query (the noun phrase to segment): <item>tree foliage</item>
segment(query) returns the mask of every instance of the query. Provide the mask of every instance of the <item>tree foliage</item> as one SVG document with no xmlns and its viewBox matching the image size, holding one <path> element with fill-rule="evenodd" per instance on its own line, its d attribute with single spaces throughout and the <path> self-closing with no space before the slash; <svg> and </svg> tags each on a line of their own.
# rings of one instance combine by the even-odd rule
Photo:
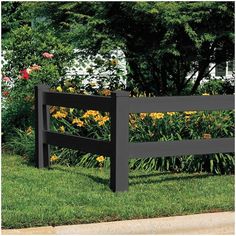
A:
<svg viewBox="0 0 236 236">
<path fill-rule="evenodd" d="M 207 69 L 210 63 L 216 63 L 216 65 L 234 58 L 234 2 L 208 2 L 203 1 L 201 2 L 60 2 L 22 3 L 22 5 L 29 6 L 34 17 L 45 17 L 51 26 L 57 26 L 57 32 L 63 39 L 72 44 L 77 48 L 86 49 L 86 53 L 94 53 L 99 52 L 105 55 L 111 50 L 116 48 L 120 48 L 124 51 L 128 65 L 129 71 L 129 88 L 133 91 L 135 87 L 142 91 L 156 95 L 177 94 L 182 94 L 188 91 L 192 94 L 195 93 L 202 79 L 208 75 Z M 197 79 L 193 80 L 191 75 L 187 80 L 188 73 L 192 75 L 197 75 Z"/>
</svg>

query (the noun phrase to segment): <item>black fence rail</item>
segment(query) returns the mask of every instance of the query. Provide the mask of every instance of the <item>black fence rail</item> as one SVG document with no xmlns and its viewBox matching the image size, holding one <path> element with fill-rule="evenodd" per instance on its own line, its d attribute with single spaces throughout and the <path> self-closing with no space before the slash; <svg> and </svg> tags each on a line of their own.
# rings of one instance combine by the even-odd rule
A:
<svg viewBox="0 0 236 236">
<path fill-rule="evenodd" d="M 234 138 L 201 139 L 197 140 L 164 141 L 135 143 L 129 142 L 129 113 L 152 112 L 184 111 L 201 110 L 227 110 L 234 109 L 234 95 L 195 96 L 158 97 L 152 98 L 133 98 L 129 97 L 129 92 L 123 91 L 115 91 L 108 97 L 100 96 L 80 95 L 64 93 L 50 92 L 48 86 L 40 85 L 35 88 L 36 128 L 36 162 L 38 168 L 48 167 L 50 162 L 50 152 L 49 145 L 54 145 L 67 148 L 76 149 L 86 152 L 105 155 L 110 157 L 110 188 L 114 191 L 124 191 L 128 190 L 128 162 L 130 158 L 144 158 L 152 156 L 160 157 L 161 156 L 171 156 L 195 154 L 201 154 L 224 153 L 234 152 Z M 58 106 L 103 111 L 109 112 L 111 119 L 111 141 L 105 141 L 73 135 L 59 133 L 50 131 L 50 123 L 49 106 Z"/>
</svg>

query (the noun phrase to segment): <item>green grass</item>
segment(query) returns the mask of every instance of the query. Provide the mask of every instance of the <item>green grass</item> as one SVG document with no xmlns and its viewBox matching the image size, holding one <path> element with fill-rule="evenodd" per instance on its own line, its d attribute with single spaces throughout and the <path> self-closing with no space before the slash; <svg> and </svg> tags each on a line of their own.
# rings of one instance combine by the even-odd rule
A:
<svg viewBox="0 0 236 236">
<path fill-rule="evenodd" d="M 17 228 L 48 225 L 74 224 L 131 219 L 190 214 L 204 212 L 227 211 L 234 209 L 234 176 L 214 176 L 203 173 L 199 174 L 177 174 L 134 171 L 129 174 L 129 191 L 122 193 L 114 193 L 109 190 L 109 170 L 86 169 L 79 167 L 68 167 L 56 165 L 49 170 L 40 170 L 26 164 L 22 157 L 18 156 L 12 156 L 4 154 L 2 160 L 2 224 L 3 228 Z"/>
</svg>

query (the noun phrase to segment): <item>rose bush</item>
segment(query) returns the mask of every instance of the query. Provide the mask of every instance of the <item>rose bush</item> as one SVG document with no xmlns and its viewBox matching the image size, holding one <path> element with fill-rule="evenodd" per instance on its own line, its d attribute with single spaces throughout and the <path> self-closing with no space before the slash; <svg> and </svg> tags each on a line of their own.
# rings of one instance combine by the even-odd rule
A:
<svg viewBox="0 0 236 236">
<path fill-rule="evenodd" d="M 19 128 L 23 130 L 30 125 L 34 125 L 34 86 L 43 83 L 53 86 L 57 84 L 59 79 L 63 77 L 66 73 L 66 67 L 70 66 L 70 64 L 73 58 L 73 50 L 70 45 L 66 44 L 56 37 L 52 30 L 47 30 L 46 25 L 43 33 L 37 28 L 32 28 L 28 26 L 22 26 L 22 27 L 14 29 L 10 34 L 8 38 L 3 41 L 4 61 L 5 59 L 2 69 L 2 89 L 3 101 L 2 122 L 3 140 L 6 140 L 15 134 L 15 128 Z"/>
</svg>

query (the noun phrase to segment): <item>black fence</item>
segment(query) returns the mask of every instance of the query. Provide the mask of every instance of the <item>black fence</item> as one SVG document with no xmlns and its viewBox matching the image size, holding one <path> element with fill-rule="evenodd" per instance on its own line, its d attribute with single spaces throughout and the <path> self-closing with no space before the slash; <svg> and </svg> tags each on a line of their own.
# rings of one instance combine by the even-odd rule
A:
<svg viewBox="0 0 236 236">
<path fill-rule="evenodd" d="M 135 143 L 129 142 L 129 113 L 152 112 L 166 112 L 216 110 L 227 110 L 234 109 L 234 95 L 193 96 L 160 97 L 150 98 L 135 98 L 129 97 L 129 92 L 123 91 L 114 91 L 109 97 L 71 94 L 65 93 L 50 92 L 48 86 L 40 85 L 35 88 L 36 128 L 36 162 L 38 168 L 48 167 L 50 162 L 50 154 L 49 145 L 56 145 L 56 146 L 80 150 L 85 152 L 109 156 L 111 161 L 110 170 L 110 188 L 114 191 L 124 191 L 128 190 L 128 163 L 130 158 L 144 158 L 152 156 L 160 157 L 194 154 L 201 154 L 224 153 L 234 152 L 234 138 L 200 139 L 196 140 L 164 141 Z M 49 106 L 56 106 L 103 111 L 110 113 L 111 121 L 111 141 L 105 141 L 73 135 L 59 133 L 50 131 L 50 123 Z"/>
</svg>

